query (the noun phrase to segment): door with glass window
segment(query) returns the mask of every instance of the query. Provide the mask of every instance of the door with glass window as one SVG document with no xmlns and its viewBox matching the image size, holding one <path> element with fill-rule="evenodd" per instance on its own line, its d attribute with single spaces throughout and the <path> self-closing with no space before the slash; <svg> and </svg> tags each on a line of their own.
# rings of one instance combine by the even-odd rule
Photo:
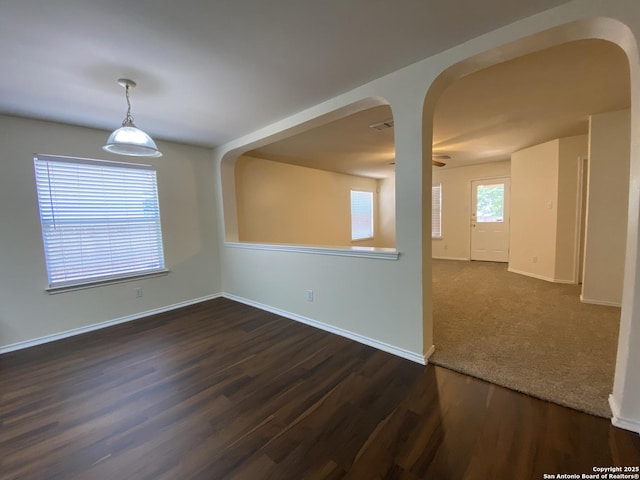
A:
<svg viewBox="0 0 640 480">
<path fill-rule="evenodd" d="M 509 258 L 509 201 L 510 185 L 509 178 L 497 178 L 492 179 L 472 181 L 471 237 L 471 260 L 502 262 L 508 262 Z"/>
</svg>

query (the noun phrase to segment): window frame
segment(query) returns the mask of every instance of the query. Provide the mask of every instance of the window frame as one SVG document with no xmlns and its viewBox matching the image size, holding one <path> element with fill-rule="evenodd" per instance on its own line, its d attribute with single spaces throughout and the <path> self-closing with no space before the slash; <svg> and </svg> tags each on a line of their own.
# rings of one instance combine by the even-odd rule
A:
<svg viewBox="0 0 640 480">
<path fill-rule="evenodd" d="M 46 292 L 53 293 L 133 280 L 140 278 L 167 274 L 158 191 L 157 167 L 149 165 L 53 155 L 34 154 L 34 170 L 37 201 L 47 282 Z M 64 183 L 75 168 L 77 173 L 76 182 L 87 189 L 83 191 L 85 198 L 107 198 L 108 194 L 113 196 L 113 203 L 107 206 L 91 203 L 90 199 L 83 204 L 80 200 L 80 188 L 74 191 Z M 126 175 L 127 170 L 131 171 L 126 184 L 134 189 L 109 186 L 109 175 Z M 84 254 L 90 245 L 98 249 L 108 246 L 111 253 L 107 255 L 102 251 L 93 257 Z M 68 233 L 63 229 L 55 234 L 56 218 L 67 218 L 57 223 L 67 227 L 75 225 L 75 229 Z M 76 271 L 67 265 L 69 257 L 75 254 L 81 254 L 75 265 Z M 149 260 L 148 266 L 127 264 L 133 259 Z M 125 213 L 114 214 L 113 206 L 121 208 L 117 211 L 122 212 L 122 201 L 127 208 Z M 60 180 L 52 181 L 53 173 L 57 168 L 60 173 Z M 60 249 L 69 244 L 70 249 L 61 253 L 56 252 L 56 247 Z M 133 199 L 138 195 L 145 195 L 144 199 Z M 137 205 L 137 213 L 128 209 Z M 73 234 L 73 242 L 66 241 Z M 130 247 L 132 240 L 137 248 Z M 114 226 L 119 228 L 114 234 Z M 102 180 L 95 180 L 100 175 Z M 130 243 L 123 247 L 125 241 Z M 56 210 L 56 200 L 59 206 Z"/>
<path fill-rule="evenodd" d="M 351 242 L 359 242 L 364 241 L 371 240 L 375 239 L 375 211 L 374 192 L 369 190 L 354 189 L 350 189 L 350 208 L 351 230 Z M 366 194 L 369 196 L 370 212 L 370 235 L 365 237 L 354 237 L 354 194 Z"/>
<path fill-rule="evenodd" d="M 432 185 L 432 208 L 431 223 L 432 239 L 436 239 L 438 240 L 443 238 L 442 231 L 442 183 Z M 434 229 L 434 225 L 437 223 L 437 234 Z M 436 190 L 437 192 L 437 203 L 436 200 Z M 435 219 L 437 215 L 437 221 L 436 223 Z"/>
</svg>

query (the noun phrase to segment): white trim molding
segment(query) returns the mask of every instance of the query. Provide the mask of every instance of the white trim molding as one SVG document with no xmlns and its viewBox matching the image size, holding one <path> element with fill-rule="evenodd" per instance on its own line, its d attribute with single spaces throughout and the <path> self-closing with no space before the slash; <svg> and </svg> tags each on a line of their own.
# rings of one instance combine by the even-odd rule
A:
<svg viewBox="0 0 640 480">
<path fill-rule="evenodd" d="M 421 354 L 398 347 L 340 328 L 274 307 L 228 293 L 223 293 L 224 298 L 248 305 L 316 328 L 353 340 L 360 343 L 411 361 L 425 366 L 427 361 L 434 349 L 433 345 L 426 354 Z"/>
<path fill-rule="evenodd" d="M 435 260 L 443 260 L 462 261 L 470 261 L 470 258 L 456 257 L 448 257 L 436 256 L 432 256 L 432 259 Z"/>
<path fill-rule="evenodd" d="M 400 254 L 397 250 L 390 248 L 366 247 L 353 246 L 340 248 L 339 247 L 304 246 L 298 245 L 276 244 L 248 243 L 247 242 L 225 242 L 224 245 L 226 247 L 255 250 L 262 250 L 314 254 L 337 256 L 359 257 L 376 259 L 391 260 L 398 260 Z"/>
<path fill-rule="evenodd" d="M 619 302 L 615 302 L 596 300 L 585 298 L 581 293 L 580 298 L 580 300 L 582 303 L 598 305 L 607 306 L 617 307 L 621 307 L 621 303 Z"/>
<path fill-rule="evenodd" d="M 105 328 L 119 324 L 147 317 L 157 314 L 199 303 L 217 298 L 222 297 L 222 293 L 218 293 L 158 308 L 110 320 L 49 335 L 0 347 L 0 354 L 11 352 L 62 339 Z"/>
<path fill-rule="evenodd" d="M 609 405 L 612 412 L 612 417 L 611 421 L 614 426 L 640 434 L 640 421 L 636 420 L 626 419 L 620 416 L 620 411 L 619 406 L 613 395 L 609 395 Z"/>
<path fill-rule="evenodd" d="M 46 288 L 45 290 L 48 294 L 53 295 L 66 292 L 100 287 L 107 285 L 137 281 L 143 279 L 161 276 L 165 276 L 172 272 L 164 268 L 163 270 L 132 275 L 93 282 L 80 283 L 76 284 L 59 286 Z"/>
<path fill-rule="evenodd" d="M 514 273 L 530 277 L 554 283 L 563 284 L 576 284 L 576 282 L 572 280 L 566 280 L 553 278 L 524 271 L 513 269 L 509 267 L 508 272 Z"/>
</svg>

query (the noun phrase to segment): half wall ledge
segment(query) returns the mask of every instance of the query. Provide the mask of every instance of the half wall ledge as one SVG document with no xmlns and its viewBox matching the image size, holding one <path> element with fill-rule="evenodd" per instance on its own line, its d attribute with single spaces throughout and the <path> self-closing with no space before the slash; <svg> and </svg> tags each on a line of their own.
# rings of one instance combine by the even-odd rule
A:
<svg viewBox="0 0 640 480">
<path fill-rule="evenodd" d="M 387 260 L 399 260 L 400 252 L 392 248 L 362 247 L 357 246 L 347 247 L 303 246 L 299 245 L 256 243 L 240 242 L 224 242 L 225 247 L 255 250 L 264 250 L 299 253 L 339 256 L 357 257 Z"/>
</svg>

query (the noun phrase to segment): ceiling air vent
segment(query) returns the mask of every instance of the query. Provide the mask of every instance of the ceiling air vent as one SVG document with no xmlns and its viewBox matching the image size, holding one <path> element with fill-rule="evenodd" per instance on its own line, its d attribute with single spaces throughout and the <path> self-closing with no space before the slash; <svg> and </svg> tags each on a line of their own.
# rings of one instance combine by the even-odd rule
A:
<svg viewBox="0 0 640 480">
<path fill-rule="evenodd" d="M 393 127 L 394 123 L 394 119 L 389 119 L 387 120 L 369 125 L 370 128 L 378 130 L 382 130 Z"/>
</svg>

